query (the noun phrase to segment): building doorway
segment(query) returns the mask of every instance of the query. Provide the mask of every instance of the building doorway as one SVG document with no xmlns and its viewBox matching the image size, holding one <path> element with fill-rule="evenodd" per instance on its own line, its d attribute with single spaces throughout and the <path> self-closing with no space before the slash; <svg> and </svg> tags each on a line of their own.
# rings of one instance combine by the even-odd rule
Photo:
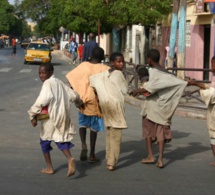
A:
<svg viewBox="0 0 215 195">
<path fill-rule="evenodd" d="M 206 69 L 210 68 L 210 40 L 211 30 L 211 26 L 209 25 L 205 25 L 204 28 L 204 55 L 203 68 Z M 203 77 L 204 80 L 209 80 L 209 72 L 204 72 Z"/>
</svg>

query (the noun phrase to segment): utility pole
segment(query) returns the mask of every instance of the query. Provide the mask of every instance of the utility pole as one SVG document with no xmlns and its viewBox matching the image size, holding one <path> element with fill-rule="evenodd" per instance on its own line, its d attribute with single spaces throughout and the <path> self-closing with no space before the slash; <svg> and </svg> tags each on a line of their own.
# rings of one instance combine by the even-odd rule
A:
<svg viewBox="0 0 215 195">
<path fill-rule="evenodd" d="M 179 68 L 183 68 L 185 67 L 186 49 L 186 14 L 187 0 L 180 0 L 179 15 L 180 13 L 179 28 L 179 33 L 178 46 L 178 50 L 177 67 Z M 178 71 L 178 72 L 177 76 L 182 79 L 186 78 L 185 77 L 184 71 Z"/>
<path fill-rule="evenodd" d="M 173 63 L 175 52 L 176 40 L 177 36 L 178 20 L 179 3 L 179 0 L 173 0 L 173 9 L 171 25 L 171 29 L 169 43 L 169 50 L 168 63 L 168 67 L 172 68 L 173 67 Z"/>
</svg>

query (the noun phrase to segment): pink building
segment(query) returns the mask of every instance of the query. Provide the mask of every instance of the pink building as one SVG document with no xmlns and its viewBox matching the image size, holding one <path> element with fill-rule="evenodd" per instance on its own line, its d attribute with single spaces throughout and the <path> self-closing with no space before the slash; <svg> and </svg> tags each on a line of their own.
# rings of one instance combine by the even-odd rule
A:
<svg viewBox="0 0 215 195">
<path fill-rule="evenodd" d="M 215 5 L 215 0 L 195 0 L 197 1 L 193 1 L 187 5 L 187 10 L 186 33 L 186 51 L 185 68 L 210 68 L 210 60 L 215 54 L 215 13 L 214 15 Z M 170 32 L 170 26 L 167 24 L 171 24 L 171 20 L 167 20 L 166 23 L 162 24 L 161 32 L 162 36 L 162 44 L 156 46 L 161 51 L 161 64 L 164 64 L 165 54 L 164 55 L 165 47 L 168 43 Z M 208 80 L 211 76 L 211 72 L 204 72 L 206 73 L 194 71 L 189 72 L 185 72 L 185 76 L 193 78 L 199 80 Z M 196 7 L 200 1 L 202 2 L 202 7 Z M 214 3 L 208 3 L 208 1 L 214 1 Z M 181 40 L 176 40 L 179 41 Z"/>
</svg>

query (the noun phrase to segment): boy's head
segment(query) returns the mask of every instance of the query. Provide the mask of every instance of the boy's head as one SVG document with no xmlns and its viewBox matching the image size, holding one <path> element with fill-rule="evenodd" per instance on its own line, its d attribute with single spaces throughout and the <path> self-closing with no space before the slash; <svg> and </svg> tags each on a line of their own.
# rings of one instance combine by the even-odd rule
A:
<svg viewBox="0 0 215 195">
<path fill-rule="evenodd" d="M 115 68 L 117 70 L 122 70 L 124 66 L 124 58 L 123 54 L 122 54 L 118 52 L 115 52 L 111 54 L 109 61 L 110 61 L 111 67 Z"/>
<path fill-rule="evenodd" d="M 48 79 L 53 75 L 54 69 L 53 65 L 49 63 L 45 64 L 41 64 L 39 68 L 39 76 L 42 82 L 43 82 Z"/>
<path fill-rule="evenodd" d="M 215 72 L 215 56 L 213 56 L 211 60 L 211 70 L 214 74 Z"/>
<path fill-rule="evenodd" d="M 143 81 L 148 81 L 149 77 L 148 69 L 145 67 L 142 66 L 137 69 L 137 73 L 139 77 L 140 80 Z"/>
<path fill-rule="evenodd" d="M 99 47 L 95 47 L 92 51 L 91 58 L 93 60 L 97 60 L 95 61 L 102 62 L 100 61 L 104 60 L 104 50 L 103 49 Z"/>
<path fill-rule="evenodd" d="M 149 50 L 149 51 L 147 55 L 147 61 L 149 65 L 152 65 L 154 63 L 159 63 L 160 58 L 160 54 L 158 50 L 156 49 L 153 49 Z"/>
</svg>

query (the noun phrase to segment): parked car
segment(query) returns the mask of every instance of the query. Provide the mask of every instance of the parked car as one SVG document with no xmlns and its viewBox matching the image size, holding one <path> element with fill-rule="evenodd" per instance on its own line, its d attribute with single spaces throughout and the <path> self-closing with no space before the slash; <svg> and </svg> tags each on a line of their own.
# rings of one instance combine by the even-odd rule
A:
<svg viewBox="0 0 215 195">
<path fill-rule="evenodd" d="M 27 47 L 26 49 L 26 53 L 24 57 L 24 64 L 26 64 L 28 62 L 48 63 L 50 63 L 52 58 L 51 53 L 52 50 L 53 52 L 53 49 L 51 49 L 50 45 L 46 43 L 40 42 L 31 42 Z"/>
<path fill-rule="evenodd" d="M 21 41 L 21 48 L 25 48 L 23 49 L 27 48 L 27 47 L 30 43 L 31 42 L 30 39 L 23 39 L 25 40 Z"/>
</svg>

